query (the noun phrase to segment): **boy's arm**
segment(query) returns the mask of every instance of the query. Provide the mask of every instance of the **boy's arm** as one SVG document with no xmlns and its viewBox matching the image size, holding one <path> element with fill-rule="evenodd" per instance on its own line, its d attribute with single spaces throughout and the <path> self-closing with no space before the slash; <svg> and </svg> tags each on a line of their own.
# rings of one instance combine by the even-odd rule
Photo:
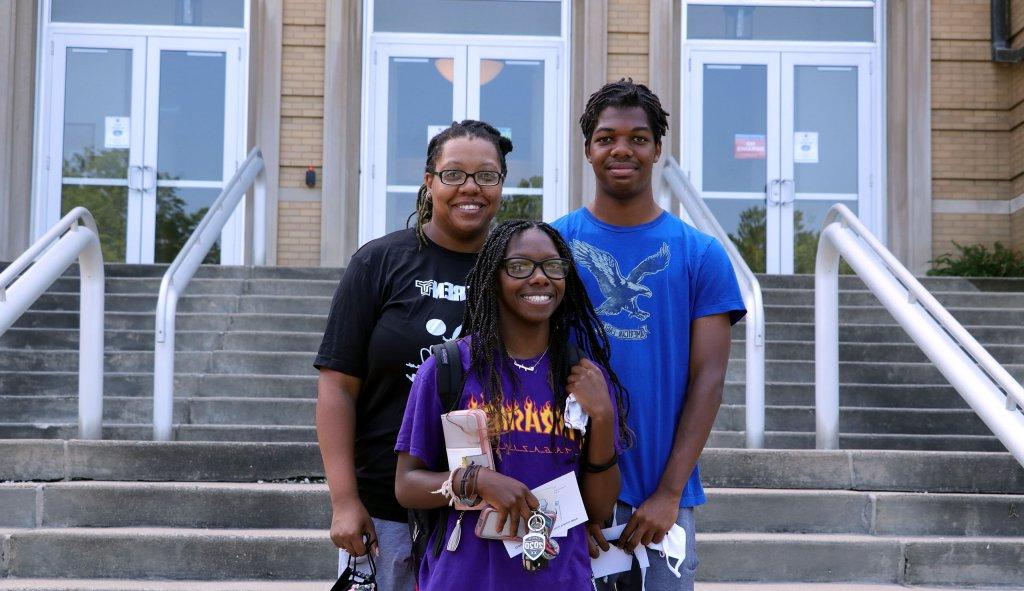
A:
<svg viewBox="0 0 1024 591">
<path fill-rule="evenodd" d="M 686 483 L 694 469 L 709 436 L 722 399 L 725 375 L 731 347 L 731 326 L 729 313 L 701 317 L 691 322 L 691 347 L 688 389 L 682 415 L 678 423 L 672 450 L 658 487 L 652 495 L 640 505 L 630 519 L 620 539 L 622 547 L 629 552 L 639 544 L 659 543 L 678 518 L 679 501 Z"/>
</svg>

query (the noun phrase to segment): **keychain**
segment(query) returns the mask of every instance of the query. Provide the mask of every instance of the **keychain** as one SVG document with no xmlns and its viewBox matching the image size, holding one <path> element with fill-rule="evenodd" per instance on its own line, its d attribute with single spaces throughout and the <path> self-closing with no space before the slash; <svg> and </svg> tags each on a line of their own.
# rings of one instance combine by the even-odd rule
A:
<svg viewBox="0 0 1024 591">
<path fill-rule="evenodd" d="M 559 553 L 559 545 L 551 536 L 554 520 L 551 516 L 534 509 L 527 523 L 529 532 L 523 537 L 523 567 L 528 571 L 535 571 L 542 568 Z"/>
</svg>

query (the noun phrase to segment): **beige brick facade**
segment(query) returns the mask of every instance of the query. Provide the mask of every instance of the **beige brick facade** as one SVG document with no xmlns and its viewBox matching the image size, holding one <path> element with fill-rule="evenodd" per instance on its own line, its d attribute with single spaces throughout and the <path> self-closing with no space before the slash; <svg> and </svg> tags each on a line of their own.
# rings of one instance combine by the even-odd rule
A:
<svg viewBox="0 0 1024 591">
<path fill-rule="evenodd" d="M 996 201 L 1007 202 L 1024 191 L 1024 67 L 996 63 L 991 60 L 990 0 L 932 0 L 932 158 L 933 198 L 940 200 Z M 936 213 L 933 217 L 933 256 L 953 251 L 953 243 L 991 245 L 997 241 L 1010 245 L 1024 243 L 1024 220 L 1008 214 L 964 214 Z M 1012 29 L 1018 33 L 1024 25 L 1024 1 L 1014 0 L 1011 12 L 1013 18 Z"/>
<path fill-rule="evenodd" d="M 279 185 L 286 189 L 305 188 L 305 173 L 308 166 L 316 166 L 319 184 L 323 150 L 323 105 L 325 70 L 325 0 L 284 0 L 284 14 L 282 58 L 282 84 L 280 138 L 280 172 Z M 320 264 L 320 203 L 316 201 L 284 201 L 279 202 L 278 215 L 278 265 L 315 266 Z"/>
<path fill-rule="evenodd" d="M 622 78 L 631 78 L 636 82 L 647 83 L 649 79 L 649 43 L 648 34 L 650 30 L 650 0 L 608 0 L 608 51 L 607 74 L 608 81 L 616 81 Z"/>
</svg>

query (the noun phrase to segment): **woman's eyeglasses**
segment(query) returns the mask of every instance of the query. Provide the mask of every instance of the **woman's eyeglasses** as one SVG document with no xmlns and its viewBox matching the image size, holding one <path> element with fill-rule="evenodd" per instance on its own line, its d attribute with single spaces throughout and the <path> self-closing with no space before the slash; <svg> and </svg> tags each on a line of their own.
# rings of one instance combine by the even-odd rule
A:
<svg viewBox="0 0 1024 591">
<path fill-rule="evenodd" d="M 465 183 L 468 178 L 472 177 L 477 185 L 482 187 L 499 185 L 502 182 L 503 176 L 500 172 L 490 171 L 478 171 L 474 173 L 468 173 L 464 171 L 455 169 L 449 169 L 435 172 L 438 176 L 443 184 L 448 185 L 461 185 Z"/>
<path fill-rule="evenodd" d="M 525 279 L 531 277 L 537 267 L 540 267 L 544 275 L 550 279 L 563 279 L 568 275 L 570 267 L 570 261 L 563 258 L 552 258 L 540 261 L 535 261 L 525 258 L 507 258 L 503 260 L 503 267 L 506 274 L 510 277 L 517 279 Z"/>
</svg>

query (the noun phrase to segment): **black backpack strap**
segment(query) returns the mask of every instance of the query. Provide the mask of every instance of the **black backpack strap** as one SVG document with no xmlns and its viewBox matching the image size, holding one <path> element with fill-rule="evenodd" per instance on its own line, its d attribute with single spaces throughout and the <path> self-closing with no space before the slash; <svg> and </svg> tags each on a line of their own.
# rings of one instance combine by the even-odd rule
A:
<svg viewBox="0 0 1024 591">
<path fill-rule="evenodd" d="M 435 358 L 437 368 L 436 377 L 436 385 L 442 408 L 446 412 L 455 410 L 459 402 L 463 377 L 463 369 L 461 359 L 461 353 L 456 339 L 430 346 L 431 355 Z"/>
<path fill-rule="evenodd" d="M 567 349 L 567 353 L 569 368 L 570 369 L 579 363 L 584 356 L 580 348 L 570 343 Z"/>
</svg>

